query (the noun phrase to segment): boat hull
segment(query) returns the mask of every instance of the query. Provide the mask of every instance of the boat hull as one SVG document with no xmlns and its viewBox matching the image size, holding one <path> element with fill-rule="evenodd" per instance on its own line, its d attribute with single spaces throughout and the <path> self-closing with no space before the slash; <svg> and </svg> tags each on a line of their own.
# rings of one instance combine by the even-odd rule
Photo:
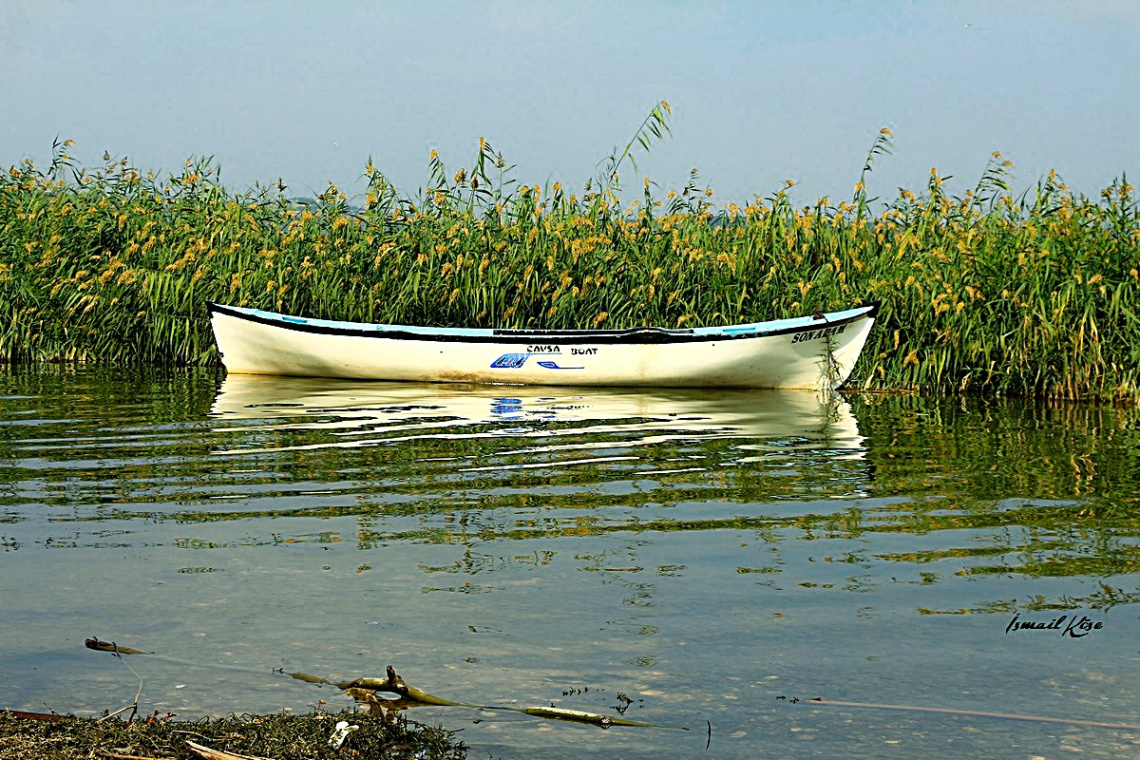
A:
<svg viewBox="0 0 1140 760">
<path fill-rule="evenodd" d="M 210 304 L 212 326 L 223 362 L 230 373 L 424 382 L 454 382 L 487 384 L 668 387 L 820 388 L 846 381 L 874 323 L 874 305 L 826 315 L 718 328 L 551 331 L 439 329 L 329 321 L 288 316 L 257 310 Z"/>
</svg>

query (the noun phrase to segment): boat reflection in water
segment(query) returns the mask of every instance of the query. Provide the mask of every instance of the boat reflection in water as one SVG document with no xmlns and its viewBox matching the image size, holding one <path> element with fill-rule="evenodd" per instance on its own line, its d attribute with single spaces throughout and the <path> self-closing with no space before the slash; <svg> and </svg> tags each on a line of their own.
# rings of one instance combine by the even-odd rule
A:
<svg viewBox="0 0 1140 760">
<path fill-rule="evenodd" d="M 287 442 L 270 450 L 368 446 L 417 438 L 536 438 L 557 436 L 564 439 L 579 434 L 647 434 L 668 439 L 749 438 L 736 448 L 764 450 L 769 444 L 786 452 L 800 447 L 827 451 L 830 458 L 862 458 L 864 442 L 849 404 L 839 396 L 828 398 L 810 391 L 588 388 L 399 383 L 242 375 L 229 375 L 222 384 L 211 411 L 218 420 L 256 420 L 256 426 L 225 425 L 229 431 L 258 430 L 321 431 L 326 435 Z"/>
</svg>

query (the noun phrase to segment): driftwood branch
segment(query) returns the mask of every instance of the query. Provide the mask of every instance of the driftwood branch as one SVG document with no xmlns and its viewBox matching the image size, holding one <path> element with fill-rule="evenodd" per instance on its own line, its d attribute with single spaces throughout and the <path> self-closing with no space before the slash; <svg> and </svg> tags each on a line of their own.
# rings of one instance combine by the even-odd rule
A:
<svg viewBox="0 0 1140 760">
<path fill-rule="evenodd" d="M 54 713 L 49 713 L 29 712 L 13 710 L 0 710 L 0 714 L 5 714 L 16 718 L 48 722 L 58 722 L 64 720 L 64 716 Z"/>
<path fill-rule="evenodd" d="M 452 706 L 483 710 L 510 711 L 543 718 L 597 725 L 603 728 L 618 726 L 658 728 L 676 728 L 583 711 L 549 707 L 514 708 L 457 702 L 437 697 L 407 684 L 389 664 L 385 678 L 361 678 L 335 684 L 344 692 L 358 701 L 388 709 L 395 710 L 419 706 Z M 398 699 L 384 699 L 376 696 L 376 692 L 395 694 Z M 301 679 L 308 681 L 314 677 L 307 676 Z M 306 674 L 290 674 L 295 678 Z"/>
<path fill-rule="evenodd" d="M 102 641 L 96 637 L 92 637 L 85 640 L 85 644 L 86 648 L 98 651 L 110 652 L 118 655 L 125 654 L 148 654 L 146 652 L 128 647 L 118 645 L 113 642 Z"/>
</svg>

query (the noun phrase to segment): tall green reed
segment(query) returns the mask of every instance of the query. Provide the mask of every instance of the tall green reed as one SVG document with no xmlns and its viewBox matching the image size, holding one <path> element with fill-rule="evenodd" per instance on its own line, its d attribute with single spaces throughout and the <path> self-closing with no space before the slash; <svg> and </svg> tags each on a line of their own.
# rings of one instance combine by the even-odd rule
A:
<svg viewBox="0 0 1140 760">
<path fill-rule="evenodd" d="M 306 203 L 291 202 L 279 185 L 232 193 L 222 185 L 210 158 L 192 158 L 179 170 L 158 178 L 110 156 L 94 171 L 75 164 L 66 142 L 55 144 L 51 164 L 44 170 L 27 161 L 9 169 L 0 181 L 0 356 L 5 361 L 217 362 L 204 304 L 215 301 L 333 319 L 454 326 L 574 328 L 658 325 L 672 328 L 769 319 L 880 301 L 880 316 L 851 382 L 861 388 L 1140 399 L 1140 213 L 1131 187 L 1123 177 L 1093 199 L 1074 193 L 1053 173 L 1017 197 L 1010 190 L 1010 165 L 995 154 L 975 187 L 951 196 L 934 170 L 920 194 L 905 189 L 887 203 L 866 196 L 874 161 L 892 151 L 889 130 L 877 134 L 850 201 L 794 207 L 787 186 L 743 205 L 716 207 L 695 171 L 684 188 L 656 196 L 648 179 L 632 199 L 617 180 L 622 163 L 667 134 L 667 103 L 658 105 L 622 150 L 615 149 L 579 194 L 557 182 L 542 186 L 519 183 L 504 156 L 483 139 L 470 166 L 449 172 L 434 151 L 428 161 L 429 187 L 414 196 L 400 193 L 369 160 L 363 197 L 352 202 L 334 184 Z"/>
</svg>

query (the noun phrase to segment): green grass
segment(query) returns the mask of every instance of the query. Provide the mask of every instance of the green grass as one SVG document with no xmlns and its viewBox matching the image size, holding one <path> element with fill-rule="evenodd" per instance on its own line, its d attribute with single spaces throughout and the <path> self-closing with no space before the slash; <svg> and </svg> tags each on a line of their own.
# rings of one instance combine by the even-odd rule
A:
<svg viewBox="0 0 1140 760">
<path fill-rule="evenodd" d="M 875 158 L 890 152 L 890 132 L 879 134 L 851 199 L 794 208 L 785 188 L 746 204 L 717 207 L 695 177 L 682 189 L 655 196 L 648 181 L 631 195 L 620 188 L 618 171 L 634 145 L 662 137 L 667 111 L 658 106 L 628 144 L 582 192 L 518 184 L 502 156 L 483 140 L 471 167 L 449 173 L 434 152 L 429 163 L 429 188 L 414 197 L 399 193 L 369 161 L 367 191 L 354 205 L 333 185 L 308 205 L 289 201 L 280 189 L 259 186 L 237 194 L 220 185 L 210 159 L 190 159 L 180 172 L 157 178 L 111 157 L 93 171 L 76 165 L 61 142 L 46 169 L 26 162 L 10 168 L 0 181 L 0 359 L 12 362 L 49 361 L 185 364 L 217 362 L 204 303 L 214 301 L 332 319 L 426 325 L 563 328 L 708 325 L 761 320 L 843 308 L 871 300 L 882 302 L 880 317 L 850 383 L 865 388 L 1139 400 L 1140 396 L 1140 213 L 1130 185 L 1122 178 L 1092 199 L 1074 193 L 1053 174 L 1019 197 L 1009 192 L 1008 167 L 996 154 L 978 185 L 957 198 L 948 195 L 934 172 L 923 189 L 880 203 L 867 198 L 865 184 Z"/>
</svg>

